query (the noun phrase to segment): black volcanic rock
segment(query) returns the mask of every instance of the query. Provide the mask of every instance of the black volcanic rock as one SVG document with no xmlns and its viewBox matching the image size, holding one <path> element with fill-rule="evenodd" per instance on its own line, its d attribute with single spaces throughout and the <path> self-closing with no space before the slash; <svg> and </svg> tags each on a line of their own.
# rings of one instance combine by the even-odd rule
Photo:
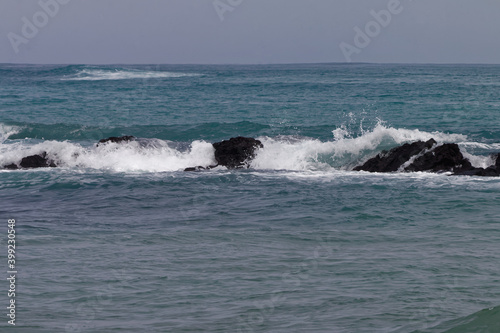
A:
<svg viewBox="0 0 500 333">
<path fill-rule="evenodd" d="M 240 137 L 236 137 L 220 142 L 214 143 L 213 146 L 215 149 L 215 158 L 218 164 L 225 166 L 229 169 L 240 168 L 249 165 L 246 163 L 255 157 L 255 151 L 259 148 L 263 148 L 263 145 L 260 141 L 253 138 Z"/>
<path fill-rule="evenodd" d="M 184 171 L 189 172 L 204 170 L 207 168 L 200 166 L 196 166 L 198 167 L 189 167 L 184 169 Z"/>
<path fill-rule="evenodd" d="M 42 152 L 41 154 L 33 155 L 28 156 L 21 159 L 20 163 L 12 163 L 8 165 L 3 166 L 3 169 L 11 170 L 24 169 L 42 168 L 53 167 L 58 167 L 53 160 L 47 157 L 47 152 Z"/>
<path fill-rule="evenodd" d="M 433 147 L 436 143 L 435 139 L 431 139 L 426 142 L 419 141 L 409 144 L 405 144 L 399 147 L 394 148 L 387 152 L 382 152 L 375 157 L 369 160 L 362 165 L 354 168 L 355 171 L 382 172 L 395 172 L 412 157 L 419 154 L 425 150 Z"/>
<path fill-rule="evenodd" d="M 405 171 L 423 171 L 442 172 L 458 170 L 469 170 L 473 168 L 469 160 L 465 159 L 460 150 L 458 145 L 454 143 L 450 144 L 444 144 L 426 153 L 422 156 L 418 158 L 405 169 Z"/>
<path fill-rule="evenodd" d="M 483 168 L 475 168 L 473 167 L 469 169 L 459 169 L 455 171 L 453 175 L 477 176 L 490 177 L 496 177 L 500 176 L 500 174 L 499 170 L 495 167 L 489 167 L 485 169 Z"/>
<path fill-rule="evenodd" d="M 401 169 L 405 163 L 410 163 L 401 171 L 412 172 L 445 172 L 452 171 L 454 175 L 479 176 L 491 177 L 500 176 L 500 154 L 495 155 L 495 165 L 487 168 L 477 168 L 473 167 L 469 160 L 464 157 L 457 144 L 451 143 L 435 146 L 436 142 L 432 139 L 426 142 L 419 141 L 411 144 L 406 144 L 392 149 L 388 152 L 383 152 L 371 159 L 361 166 L 354 168 L 355 171 L 384 172 L 393 172 Z"/>
<path fill-rule="evenodd" d="M 217 167 L 219 165 L 215 165 L 206 167 L 201 166 L 191 167 L 184 169 L 184 171 L 190 172 L 194 171 L 198 171 L 210 169 Z"/>
<path fill-rule="evenodd" d="M 12 164 L 6 165 L 2 168 L 9 170 L 16 170 L 20 168 L 15 164 L 13 162 Z"/>
<path fill-rule="evenodd" d="M 26 168 L 28 169 L 35 168 L 56 167 L 56 164 L 51 160 L 47 158 L 47 154 L 48 153 L 44 152 L 42 154 L 38 155 L 33 155 L 25 157 L 21 160 L 20 165 L 21 168 Z"/>
<path fill-rule="evenodd" d="M 495 165 L 487 168 L 486 169 L 482 168 L 476 168 L 472 167 L 468 168 L 463 168 L 463 167 L 455 170 L 454 175 L 478 176 L 489 177 L 496 177 L 500 176 L 500 154 L 496 154 L 492 156 L 496 161 Z"/>
<path fill-rule="evenodd" d="M 111 137 L 104 139 L 99 140 L 98 144 L 96 145 L 98 146 L 101 144 L 112 142 L 113 143 L 123 143 L 133 141 L 135 141 L 136 138 L 133 136 L 122 136 L 120 137 Z"/>
</svg>

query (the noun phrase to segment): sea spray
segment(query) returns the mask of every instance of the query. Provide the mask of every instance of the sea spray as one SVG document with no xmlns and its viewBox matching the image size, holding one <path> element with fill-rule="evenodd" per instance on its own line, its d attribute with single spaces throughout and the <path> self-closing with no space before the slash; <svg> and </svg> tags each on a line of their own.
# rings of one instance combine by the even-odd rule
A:
<svg viewBox="0 0 500 333">
<path fill-rule="evenodd" d="M 2 123 L 0 123 L 0 144 L 4 143 L 9 137 L 20 132 L 21 130 L 22 129 L 16 126 L 6 125 Z"/>
<path fill-rule="evenodd" d="M 372 130 L 355 137 L 342 126 L 333 131 L 336 139 L 326 142 L 311 138 L 294 136 L 258 137 L 265 146 L 258 150 L 255 159 L 249 164 L 253 169 L 263 170 L 316 171 L 350 170 L 356 165 L 380 152 L 404 143 L 433 138 L 440 143 L 453 142 L 466 144 L 461 148 L 475 167 L 486 167 L 494 163 L 493 157 L 484 155 L 476 155 L 468 151 L 474 147 L 464 135 L 394 128 L 378 123 Z M 97 147 L 83 142 L 26 139 L 13 141 L 0 146 L 0 165 L 6 165 L 17 162 L 24 157 L 45 152 L 61 167 L 74 168 L 87 168 L 120 172 L 157 172 L 178 171 L 195 166 L 207 166 L 216 164 L 212 144 L 200 139 L 187 144 L 159 139 L 143 139 L 125 144 L 110 144 Z M 2 125 L 0 134 L 5 142 L 9 136 L 19 132 L 19 127 Z M 484 144 L 478 143 L 479 147 L 484 148 Z"/>
<path fill-rule="evenodd" d="M 264 149 L 260 150 L 252 163 L 252 167 L 259 169 L 286 170 L 323 170 L 331 168 L 348 170 L 366 158 L 383 150 L 392 148 L 397 145 L 420 140 L 425 141 L 433 138 L 440 143 L 449 142 L 459 143 L 465 141 L 467 137 L 460 134 L 448 134 L 440 132 L 427 132 L 418 130 L 398 129 L 378 123 L 373 130 L 365 132 L 357 137 L 353 137 L 343 126 L 334 130 L 335 140 L 326 142 L 308 138 L 280 137 L 275 138 L 263 137 L 258 138 L 264 143 Z"/>
</svg>

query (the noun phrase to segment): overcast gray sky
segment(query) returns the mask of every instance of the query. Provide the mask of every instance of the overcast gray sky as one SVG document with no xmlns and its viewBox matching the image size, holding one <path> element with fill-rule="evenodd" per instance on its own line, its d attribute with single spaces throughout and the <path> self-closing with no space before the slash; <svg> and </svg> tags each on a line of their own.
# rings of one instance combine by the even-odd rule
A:
<svg viewBox="0 0 500 333">
<path fill-rule="evenodd" d="M 237 63 L 294 63 L 355 61 L 360 62 L 447 63 L 500 63 L 500 0 L 399 0 L 363 0 L 0 0 L 0 63 L 12 62 L 29 63 L 74 63 L 85 64 L 106 63 L 163 64 L 194 63 L 202 64 Z"/>
</svg>

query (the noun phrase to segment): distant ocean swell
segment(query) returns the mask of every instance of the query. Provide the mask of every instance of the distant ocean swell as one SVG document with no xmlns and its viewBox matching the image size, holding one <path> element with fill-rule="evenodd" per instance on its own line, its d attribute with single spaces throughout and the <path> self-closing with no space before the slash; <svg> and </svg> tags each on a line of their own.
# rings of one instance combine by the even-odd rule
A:
<svg viewBox="0 0 500 333">
<path fill-rule="evenodd" d="M 212 142 L 207 140 L 182 141 L 153 138 L 142 138 L 137 141 L 126 144 L 110 144 L 96 147 L 94 138 L 90 139 L 84 135 L 86 128 L 68 126 L 61 128 L 57 127 L 58 132 L 78 133 L 73 140 L 45 140 L 44 131 L 56 129 L 49 125 L 42 125 L 39 131 L 34 124 L 29 129 L 16 126 L 0 124 L 0 165 L 5 165 L 19 161 L 22 157 L 46 152 L 62 168 L 85 168 L 123 172 L 165 172 L 180 171 L 187 167 L 216 164 Z M 323 141 L 310 137 L 286 135 L 256 137 L 264 143 L 264 148 L 259 150 L 255 158 L 251 163 L 251 168 L 258 170 L 321 171 L 350 170 L 356 165 L 379 152 L 403 143 L 434 138 L 438 143 L 453 142 L 458 143 L 465 156 L 477 167 L 487 167 L 495 163 L 489 154 L 500 148 L 500 143 L 469 142 L 466 135 L 393 128 L 379 123 L 372 129 L 358 136 L 354 136 L 342 127 L 332 131 L 332 141 Z M 92 135 L 103 134 L 97 128 Z M 142 137 L 136 133 L 120 133 L 115 135 L 130 134 Z M 36 135 L 31 138 L 23 135 Z"/>
<path fill-rule="evenodd" d="M 18 76 L 29 76 L 36 72 L 37 76 L 41 78 L 54 78 L 61 81 L 90 81 L 113 80 L 148 79 L 163 79 L 204 76 L 203 74 L 195 72 L 191 73 L 162 70 L 155 68 L 148 69 L 140 68 L 133 68 L 133 66 L 127 66 L 127 68 L 123 68 L 112 66 L 102 66 L 96 67 L 80 65 L 56 66 L 48 66 L 43 70 L 34 66 L 26 66 L 20 72 L 18 66 L 13 67 L 3 66 L 0 72 L 6 75 L 11 74 Z"/>
<path fill-rule="evenodd" d="M 177 78 L 184 77 L 201 76 L 201 74 L 191 73 L 168 72 L 164 71 L 163 72 L 155 71 L 146 71 L 118 69 L 109 70 L 99 69 L 84 69 L 77 72 L 76 74 L 64 76 L 61 80 L 86 81 L 113 80 L 143 79 Z"/>
<path fill-rule="evenodd" d="M 268 125 L 264 125 L 253 122 L 243 121 L 242 122 L 227 124 L 221 123 L 207 123 L 188 125 L 135 125 L 123 126 L 115 125 L 111 127 L 73 124 L 47 124 L 25 123 L 14 122 L 7 124 L 0 124 L 0 133 L 5 140 L 7 136 L 12 140 L 32 139 L 61 141 L 68 140 L 80 142 L 88 141 L 93 142 L 101 139 L 105 137 L 116 136 L 120 136 L 129 133 L 133 133 L 136 137 L 155 138 L 166 140 L 180 141 L 209 140 L 222 140 L 236 133 L 243 136 L 260 135 L 272 135 L 273 131 L 272 127 Z M 324 131 L 327 132 L 331 129 L 325 126 Z M 317 127 L 312 130 L 317 131 Z"/>
</svg>

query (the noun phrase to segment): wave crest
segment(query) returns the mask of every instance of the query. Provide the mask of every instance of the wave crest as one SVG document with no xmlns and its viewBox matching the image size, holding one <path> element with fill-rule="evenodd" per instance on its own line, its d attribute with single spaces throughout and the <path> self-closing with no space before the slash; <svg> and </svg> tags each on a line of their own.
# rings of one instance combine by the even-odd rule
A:
<svg viewBox="0 0 500 333">
<path fill-rule="evenodd" d="M 298 139 L 291 137 L 274 138 L 264 137 L 258 138 L 264 143 L 264 149 L 260 150 L 252 163 L 252 167 L 259 169 L 290 170 L 300 171 L 305 170 L 316 170 L 335 169 L 348 170 L 374 154 L 401 144 L 420 140 L 425 141 L 434 138 L 438 143 L 453 142 L 458 143 L 467 141 L 467 136 L 459 134 L 448 134 L 440 132 L 427 132 L 418 130 L 398 129 L 385 126 L 379 122 L 372 131 L 364 132 L 361 136 L 353 138 L 349 137 L 348 132 L 343 128 L 332 130 L 335 140 L 330 142 L 322 142 L 318 140 L 306 138 Z"/>
<path fill-rule="evenodd" d="M 350 170 L 383 150 L 387 150 L 404 143 L 433 138 L 440 143 L 454 142 L 459 144 L 462 151 L 475 167 L 487 167 L 494 164 L 494 159 L 490 156 L 482 143 L 469 142 L 466 135 L 393 128 L 379 123 L 370 131 L 366 131 L 354 138 L 344 129 L 334 131 L 334 139 L 327 142 L 307 137 L 287 136 L 270 137 L 266 136 L 257 137 L 265 146 L 256 152 L 256 156 L 249 165 L 256 170 L 321 171 Z M 89 147 L 87 141 L 76 142 L 32 139 L 18 140 L 10 140 L 6 138 L 22 130 L 17 127 L 0 124 L 0 166 L 18 162 L 24 157 L 45 152 L 61 167 L 76 168 L 85 168 L 123 172 L 155 172 L 178 171 L 190 167 L 216 165 L 212 143 L 200 140 L 189 143 L 175 142 L 157 139 L 141 139 L 124 145 L 110 144 L 97 147 L 93 146 Z M 498 145 L 494 143 L 486 148 L 492 148 Z M 479 150 L 483 154 L 476 154 L 475 150 Z"/>
<path fill-rule="evenodd" d="M 22 130 L 22 128 L 15 126 L 7 125 L 0 123 L 0 144 L 4 143 L 9 137 L 18 133 Z"/>
<path fill-rule="evenodd" d="M 175 78 L 197 76 L 201 76 L 201 74 L 193 73 L 169 72 L 159 71 L 149 71 L 117 69 L 113 70 L 99 69 L 84 69 L 71 76 L 67 76 L 60 80 L 79 81 L 88 81 L 111 80 L 143 79 Z"/>
</svg>

